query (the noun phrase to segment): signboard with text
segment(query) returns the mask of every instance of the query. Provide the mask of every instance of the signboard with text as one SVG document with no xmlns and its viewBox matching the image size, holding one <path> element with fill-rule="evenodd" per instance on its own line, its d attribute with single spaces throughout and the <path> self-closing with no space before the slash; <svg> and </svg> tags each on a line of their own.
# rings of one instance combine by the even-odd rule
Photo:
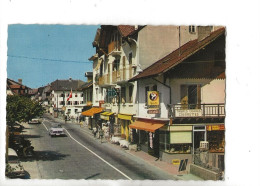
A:
<svg viewBox="0 0 260 186">
<path fill-rule="evenodd" d="M 198 117 L 202 116 L 202 110 L 200 109 L 178 109 L 180 110 L 175 110 L 175 117 Z"/>
</svg>

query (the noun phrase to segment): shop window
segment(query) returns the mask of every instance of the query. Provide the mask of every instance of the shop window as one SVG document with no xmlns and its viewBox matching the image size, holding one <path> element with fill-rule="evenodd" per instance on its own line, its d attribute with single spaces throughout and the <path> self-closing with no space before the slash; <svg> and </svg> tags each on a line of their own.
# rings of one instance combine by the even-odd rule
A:
<svg viewBox="0 0 260 186">
<path fill-rule="evenodd" d="M 209 143 L 209 151 L 213 153 L 214 152 L 224 152 L 225 142 L 225 134 L 224 130 L 219 130 L 217 131 L 207 131 L 207 140 Z"/>
</svg>

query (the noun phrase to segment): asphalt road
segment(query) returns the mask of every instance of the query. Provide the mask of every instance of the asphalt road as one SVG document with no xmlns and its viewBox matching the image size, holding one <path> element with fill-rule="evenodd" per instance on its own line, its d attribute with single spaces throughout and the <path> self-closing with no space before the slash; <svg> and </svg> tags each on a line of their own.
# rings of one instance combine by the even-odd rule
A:
<svg viewBox="0 0 260 186">
<path fill-rule="evenodd" d="M 32 135 L 26 137 L 31 140 L 36 154 L 32 161 L 36 162 L 40 179 L 80 179 L 93 180 L 97 179 L 116 180 L 120 179 L 125 180 L 173 180 L 173 176 L 164 172 L 158 168 L 136 158 L 123 150 L 113 147 L 113 144 L 106 142 L 101 143 L 100 140 L 94 138 L 88 131 L 84 130 L 77 125 L 61 123 L 63 128 L 65 128 L 67 136 L 63 137 L 50 137 L 47 130 L 50 128 L 52 123 L 57 123 L 50 117 L 44 116 L 42 124 L 31 125 L 25 130 L 30 130 Z"/>
</svg>

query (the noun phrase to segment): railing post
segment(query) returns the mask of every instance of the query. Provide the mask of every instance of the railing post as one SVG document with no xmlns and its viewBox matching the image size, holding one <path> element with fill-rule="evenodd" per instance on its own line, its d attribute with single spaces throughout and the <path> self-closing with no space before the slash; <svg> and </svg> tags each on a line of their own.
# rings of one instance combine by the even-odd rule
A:
<svg viewBox="0 0 260 186">
<path fill-rule="evenodd" d="M 219 111 L 220 113 L 219 107 L 220 105 L 218 103 L 218 118 L 220 114 Z"/>
<path fill-rule="evenodd" d="M 205 104 L 203 104 L 203 117 L 205 117 Z"/>
</svg>

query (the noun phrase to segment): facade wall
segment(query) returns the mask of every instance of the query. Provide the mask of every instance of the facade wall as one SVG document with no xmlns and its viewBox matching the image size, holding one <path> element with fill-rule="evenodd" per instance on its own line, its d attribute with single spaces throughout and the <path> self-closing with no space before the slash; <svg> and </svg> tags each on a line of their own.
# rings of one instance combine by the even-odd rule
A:
<svg viewBox="0 0 260 186">
<path fill-rule="evenodd" d="M 76 91 L 72 92 L 72 98 L 69 99 L 69 100 L 72 104 L 73 105 L 68 105 L 67 102 L 68 94 L 70 94 L 70 91 L 54 91 L 53 89 L 52 93 L 53 97 L 52 96 L 52 101 L 53 105 L 57 106 L 58 104 L 58 109 L 61 110 L 63 106 L 64 105 L 60 103 L 61 101 L 65 101 L 64 106 L 66 107 L 65 113 L 66 115 L 69 111 L 70 112 L 69 116 L 77 117 L 78 115 L 77 111 L 78 112 L 81 112 L 83 105 L 86 105 L 83 102 L 83 98 L 82 93 L 84 92 L 80 91 Z M 59 95 L 63 94 L 64 92 L 65 96 L 64 98 Z M 76 106 L 74 103 L 76 100 L 78 103 Z M 77 98 L 76 96 L 77 93 Z M 76 109 L 78 110 L 75 110 Z"/>
<path fill-rule="evenodd" d="M 209 79 L 171 79 L 170 81 L 170 85 L 172 88 L 172 104 L 180 104 L 181 96 L 181 85 L 184 84 L 192 85 L 195 84 L 200 84 L 202 85 L 201 90 L 201 103 L 224 103 L 225 101 L 225 79 L 213 79 L 215 80 Z"/>
<path fill-rule="evenodd" d="M 146 79 L 144 80 L 140 80 L 138 83 L 138 95 L 137 99 L 139 100 L 138 105 L 137 115 L 141 117 L 150 118 L 168 118 L 168 115 L 167 104 L 170 104 L 170 92 L 169 88 L 168 88 L 162 84 L 154 80 L 150 79 Z M 157 87 L 157 91 L 159 91 L 160 101 L 160 113 L 158 114 L 148 114 L 147 111 L 148 111 L 145 100 L 145 87 L 149 86 L 150 88 L 154 86 L 155 84 Z M 160 82 L 162 82 L 161 79 Z"/>
</svg>

